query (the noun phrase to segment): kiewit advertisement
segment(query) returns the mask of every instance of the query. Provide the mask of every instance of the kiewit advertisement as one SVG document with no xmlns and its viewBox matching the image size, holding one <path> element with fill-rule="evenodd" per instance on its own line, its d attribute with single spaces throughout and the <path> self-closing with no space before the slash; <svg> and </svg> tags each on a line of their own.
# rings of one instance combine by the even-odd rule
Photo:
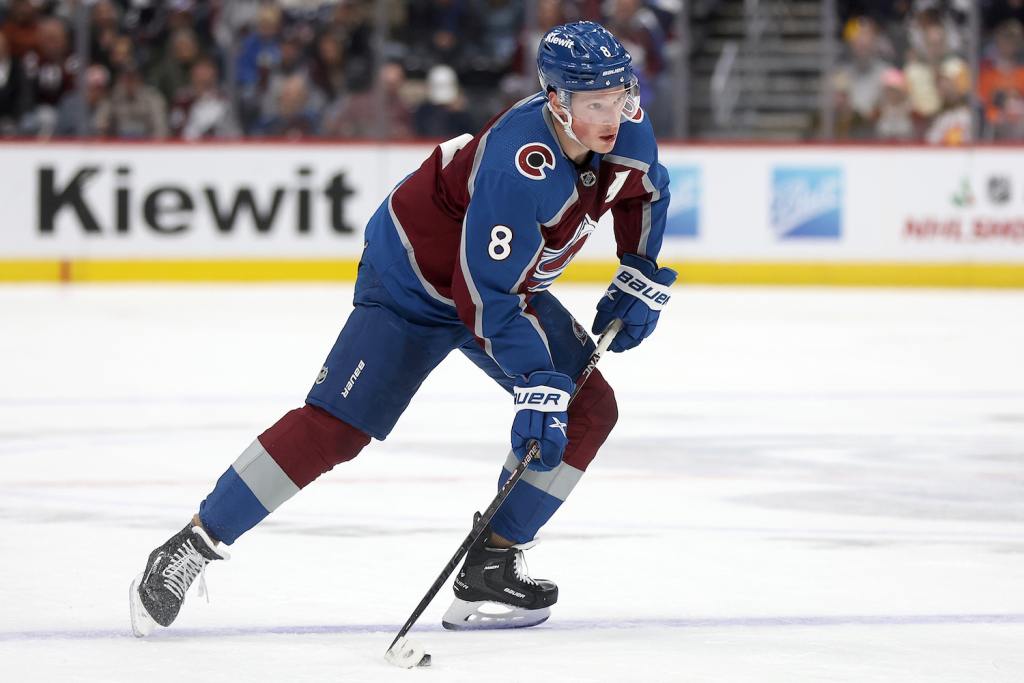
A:
<svg viewBox="0 0 1024 683">
<path fill-rule="evenodd" d="M 335 148 L 324 146 L 145 145 L 31 146 L 0 146 L 4 181 L 0 187 L 0 199 L 5 207 L 5 228 L 0 235 L 0 257 L 118 258 L 353 257 L 361 251 L 363 224 L 397 181 L 421 162 L 429 147 L 375 146 L 354 145 Z"/>
</svg>

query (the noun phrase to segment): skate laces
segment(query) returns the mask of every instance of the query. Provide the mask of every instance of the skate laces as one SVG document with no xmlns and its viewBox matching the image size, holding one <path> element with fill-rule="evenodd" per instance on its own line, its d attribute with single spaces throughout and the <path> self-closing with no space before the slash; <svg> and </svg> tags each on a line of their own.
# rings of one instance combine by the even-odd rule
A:
<svg viewBox="0 0 1024 683">
<path fill-rule="evenodd" d="M 199 583 L 198 592 L 200 597 L 205 597 L 209 601 L 208 593 L 205 580 L 205 567 L 210 561 L 196 550 L 191 539 L 185 541 L 176 551 L 167 567 L 161 573 L 164 578 L 164 586 L 174 594 L 179 600 L 183 600 L 186 592 L 193 581 L 199 576 Z"/>
<path fill-rule="evenodd" d="M 516 547 L 513 559 L 513 566 L 514 572 L 517 578 L 524 583 L 531 585 L 537 585 L 535 580 L 532 579 L 529 575 L 529 571 L 525 560 L 525 556 L 523 552 Z"/>
</svg>

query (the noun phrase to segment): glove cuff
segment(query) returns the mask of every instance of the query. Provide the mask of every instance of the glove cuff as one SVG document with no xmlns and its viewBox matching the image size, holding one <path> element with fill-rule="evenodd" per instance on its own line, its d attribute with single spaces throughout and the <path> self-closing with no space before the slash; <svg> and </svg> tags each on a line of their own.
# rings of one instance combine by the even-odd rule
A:
<svg viewBox="0 0 1024 683">
<path fill-rule="evenodd" d="M 545 371 L 538 371 L 529 375 L 524 386 L 513 387 L 514 403 L 517 412 L 521 410 L 532 410 L 542 412 L 563 412 L 567 410 L 573 383 L 568 377 L 561 373 Z"/>
<path fill-rule="evenodd" d="M 513 392 L 516 412 L 523 410 L 532 410 L 542 412 L 565 412 L 568 408 L 570 394 L 560 389 L 544 385 L 527 387 L 514 387 Z"/>
<path fill-rule="evenodd" d="M 612 285 L 623 292 L 641 300 L 652 310 L 661 311 L 671 298 L 669 291 L 669 286 L 655 282 L 642 272 L 636 268 L 624 263 L 619 268 L 612 281 Z"/>
</svg>

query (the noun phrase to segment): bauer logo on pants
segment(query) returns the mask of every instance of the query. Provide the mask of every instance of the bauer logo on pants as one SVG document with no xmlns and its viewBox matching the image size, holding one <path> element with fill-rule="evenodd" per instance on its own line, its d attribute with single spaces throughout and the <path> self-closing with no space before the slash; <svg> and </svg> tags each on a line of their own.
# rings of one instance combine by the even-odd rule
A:
<svg viewBox="0 0 1024 683">
<path fill-rule="evenodd" d="M 770 227 L 779 239 L 817 238 L 840 239 L 842 229 L 843 179 L 842 170 L 838 167 L 774 167 L 772 174 L 772 190 L 770 212 Z"/>
</svg>

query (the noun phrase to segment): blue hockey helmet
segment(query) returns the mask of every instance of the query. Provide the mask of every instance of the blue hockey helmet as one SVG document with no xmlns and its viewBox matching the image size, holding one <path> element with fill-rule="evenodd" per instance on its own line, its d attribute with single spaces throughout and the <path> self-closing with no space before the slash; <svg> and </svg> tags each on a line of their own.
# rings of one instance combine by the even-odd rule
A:
<svg viewBox="0 0 1024 683">
<path fill-rule="evenodd" d="M 620 85 L 624 91 L 620 113 L 625 117 L 633 117 L 640 106 L 637 79 L 633 71 L 631 55 L 614 35 L 598 23 L 587 21 L 579 21 L 554 27 L 544 35 L 538 48 L 537 62 L 540 82 L 545 91 L 555 91 L 570 120 L 562 122 L 570 129 L 572 113 L 572 94 L 610 89 Z M 577 115 L 581 120 L 586 116 Z"/>
</svg>

